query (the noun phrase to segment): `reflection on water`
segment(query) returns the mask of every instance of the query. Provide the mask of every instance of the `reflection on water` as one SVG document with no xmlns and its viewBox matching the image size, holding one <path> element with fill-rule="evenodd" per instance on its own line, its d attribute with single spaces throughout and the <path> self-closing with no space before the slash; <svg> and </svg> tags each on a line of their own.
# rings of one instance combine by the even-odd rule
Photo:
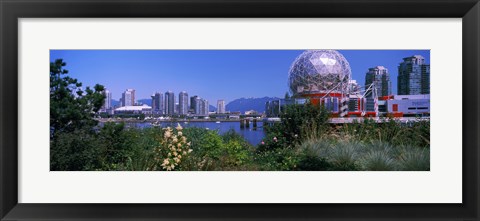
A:
<svg viewBox="0 0 480 221">
<path fill-rule="evenodd" d="M 232 129 L 237 133 L 243 136 L 247 141 L 253 145 L 257 145 L 261 142 L 265 135 L 263 128 L 263 122 L 257 122 L 257 129 L 253 129 L 251 123 L 249 128 L 240 129 L 240 122 L 222 122 L 218 123 L 214 122 L 161 122 L 160 125 L 162 127 L 175 127 L 179 123 L 183 127 L 192 127 L 207 128 L 210 130 L 217 130 L 221 134 L 222 134 Z M 142 122 L 140 123 L 125 123 L 129 126 L 140 128 L 152 127 L 152 124 L 148 122 Z"/>
</svg>

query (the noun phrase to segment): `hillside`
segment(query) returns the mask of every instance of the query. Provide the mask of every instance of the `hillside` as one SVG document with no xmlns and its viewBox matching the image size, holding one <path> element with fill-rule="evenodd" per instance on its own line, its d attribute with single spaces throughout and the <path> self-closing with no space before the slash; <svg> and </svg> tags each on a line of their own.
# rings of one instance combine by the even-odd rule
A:
<svg viewBox="0 0 480 221">
<path fill-rule="evenodd" d="M 257 111 L 259 113 L 263 113 L 265 110 L 265 103 L 268 101 L 274 100 L 278 100 L 280 98 L 274 97 L 264 97 L 262 98 L 241 98 L 234 100 L 230 102 L 226 105 L 226 110 L 232 112 L 237 111 L 241 111 L 239 112 L 244 113 L 246 111 L 253 110 Z"/>
</svg>

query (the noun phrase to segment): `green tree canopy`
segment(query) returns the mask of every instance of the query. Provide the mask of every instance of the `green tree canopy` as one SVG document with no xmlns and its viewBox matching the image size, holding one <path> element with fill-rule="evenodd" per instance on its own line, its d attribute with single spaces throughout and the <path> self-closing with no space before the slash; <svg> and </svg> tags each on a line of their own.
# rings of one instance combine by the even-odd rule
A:
<svg viewBox="0 0 480 221">
<path fill-rule="evenodd" d="M 51 137 L 55 137 L 58 132 L 71 132 L 77 129 L 88 127 L 92 128 L 97 122 L 94 118 L 95 113 L 98 112 L 104 103 L 105 98 L 104 91 L 104 86 L 97 84 L 91 89 L 90 87 L 86 87 L 84 91 L 82 88 L 82 83 L 76 79 L 68 76 L 68 70 L 64 70 L 66 64 L 62 59 L 58 59 L 50 63 L 50 117 Z"/>
</svg>

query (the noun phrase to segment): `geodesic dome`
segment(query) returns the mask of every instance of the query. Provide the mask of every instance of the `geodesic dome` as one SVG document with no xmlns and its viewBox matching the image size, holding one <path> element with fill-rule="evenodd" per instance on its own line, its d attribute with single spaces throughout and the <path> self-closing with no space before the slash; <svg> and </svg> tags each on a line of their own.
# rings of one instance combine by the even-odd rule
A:
<svg viewBox="0 0 480 221">
<path fill-rule="evenodd" d="M 297 57 L 290 67 L 289 74 L 289 88 L 294 95 L 325 93 L 340 93 L 347 94 L 349 90 L 349 81 L 351 78 L 351 71 L 349 63 L 342 54 L 334 50 L 307 50 Z"/>
</svg>

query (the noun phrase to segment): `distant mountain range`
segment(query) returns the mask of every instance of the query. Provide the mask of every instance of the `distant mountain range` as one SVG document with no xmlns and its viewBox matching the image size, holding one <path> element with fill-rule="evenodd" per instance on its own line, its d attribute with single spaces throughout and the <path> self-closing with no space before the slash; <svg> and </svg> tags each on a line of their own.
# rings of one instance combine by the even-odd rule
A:
<svg viewBox="0 0 480 221">
<path fill-rule="evenodd" d="M 230 102 L 226 105 L 226 110 L 231 112 L 235 112 L 238 111 L 242 113 L 246 112 L 244 111 L 254 110 L 262 114 L 265 110 L 265 103 L 268 101 L 277 100 L 281 98 L 273 97 L 264 97 L 262 98 L 242 98 L 236 99 Z M 151 106 L 152 104 L 152 100 L 150 99 L 141 99 L 137 101 L 138 103 L 145 104 Z M 113 100 L 112 98 L 112 106 L 119 106 L 120 102 L 117 100 Z M 212 112 L 216 111 L 216 107 L 212 105 L 209 105 L 210 109 L 211 113 Z"/>
<path fill-rule="evenodd" d="M 141 99 L 136 101 L 140 104 L 145 104 L 149 106 L 152 106 L 152 99 Z"/>
<path fill-rule="evenodd" d="M 231 112 L 240 111 L 242 114 L 246 111 L 253 110 L 257 111 L 259 113 L 263 113 L 265 110 L 265 103 L 268 101 L 277 100 L 280 98 L 274 97 L 265 97 L 261 98 L 241 98 L 234 100 L 230 102 L 226 105 L 226 110 Z"/>
<path fill-rule="evenodd" d="M 112 99 L 111 101 L 111 105 L 112 107 L 116 107 L 120 106 L 120 101 Z"/>
</svg>

